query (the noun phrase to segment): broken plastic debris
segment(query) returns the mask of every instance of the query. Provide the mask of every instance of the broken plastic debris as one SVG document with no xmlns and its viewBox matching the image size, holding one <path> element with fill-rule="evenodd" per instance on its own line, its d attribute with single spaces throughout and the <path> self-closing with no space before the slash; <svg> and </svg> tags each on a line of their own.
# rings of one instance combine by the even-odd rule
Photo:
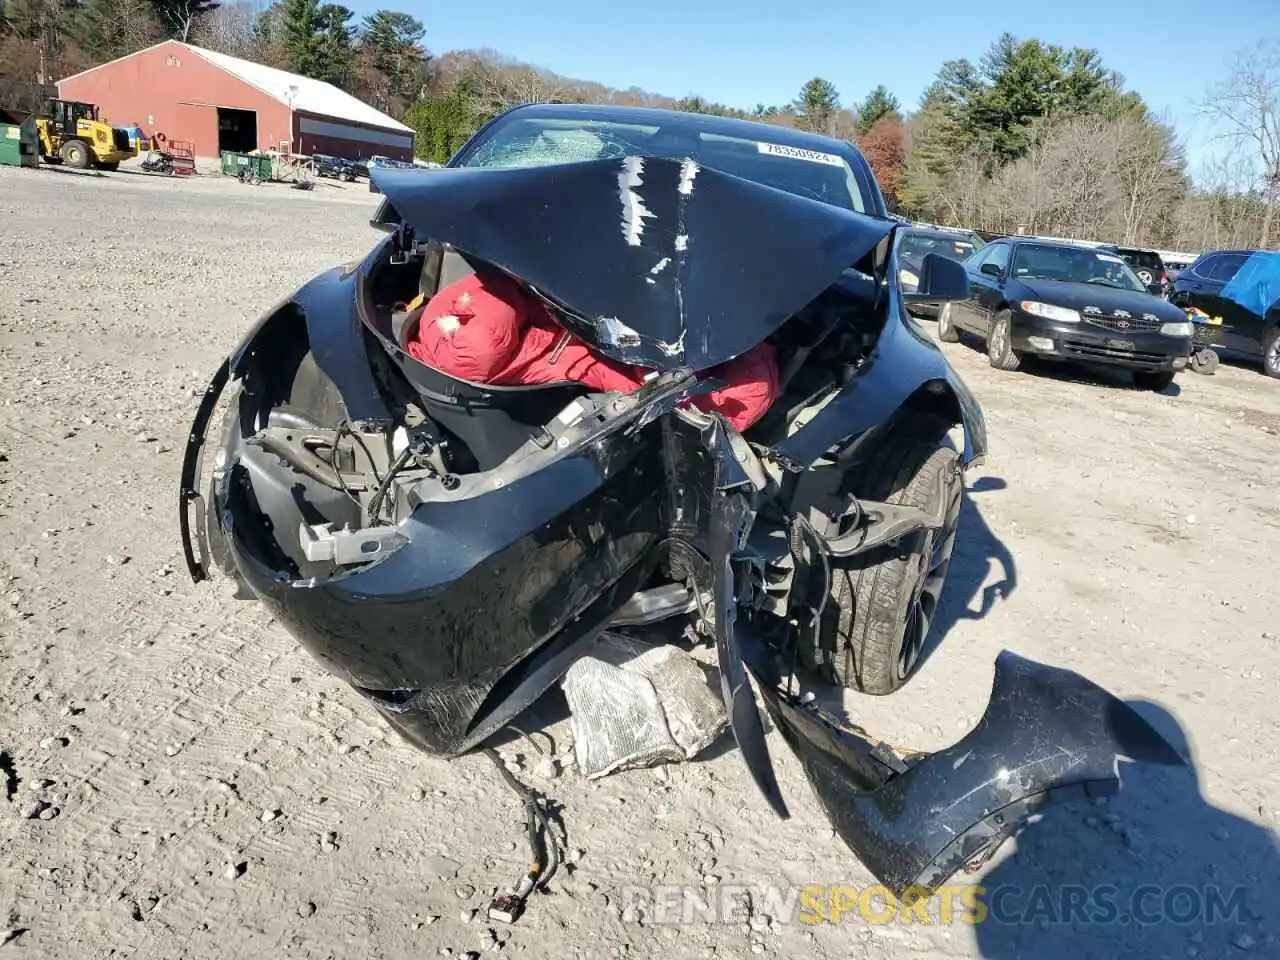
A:
<svg viewBox="0 0 1280 960">
<path fill-rule="evenodd" d="M 603 345 L 618 348 L 639 346 L 641 341 L 639 333 L 631 327 L 614 317 L 600 317 L 598 321 L 598 328 L 600 335 L 600 340 Z"/>
<path fill-rule="evenodd" d="M 714 692 L 698 663 L 675 646 L 656 646 L 616 634 L 606 633 L 588 655 L 577 661 L 566 674 L 562 685 L 570 707 L 576 759 L 581 774 L 592 780 L 618 770 L 689 760 L 715 741 L 728 724 L 722 699 Z"/>
</svg>

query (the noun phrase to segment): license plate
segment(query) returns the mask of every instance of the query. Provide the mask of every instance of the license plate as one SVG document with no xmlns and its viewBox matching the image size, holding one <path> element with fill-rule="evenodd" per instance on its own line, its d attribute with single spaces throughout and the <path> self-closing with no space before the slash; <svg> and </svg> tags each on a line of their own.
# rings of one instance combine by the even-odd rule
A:
<svg viewBox="0 0 1280 960">
<path fill-rule="evenodd" d="M 1136 345 L 1133 341 L 1114 339 L 1110 339 L 1106 341 L 1108 348 L 1120 350 L 1133 351 Z"/>
</svg>

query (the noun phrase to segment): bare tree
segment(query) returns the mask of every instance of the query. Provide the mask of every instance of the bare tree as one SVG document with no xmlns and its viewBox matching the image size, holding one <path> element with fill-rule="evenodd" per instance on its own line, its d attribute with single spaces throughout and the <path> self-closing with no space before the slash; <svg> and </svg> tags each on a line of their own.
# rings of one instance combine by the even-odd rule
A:
<svg viewBox="0 0 1280 960">
<path fill-rule="evenodd" d="M 467 81 L 473 88 L 475 95 L 488 110 L 498 112 L 521 103 L 544 102 L 563 98 L 569 91 L 567 82 L 548 71 L 504 57 L 491 50 L 481 50 L 474 57 L 465 72 Z"/>
<path fill-rule="evenodd" d="M 1180 186 L 1184 155 L 1170 128 L 1162 123 L 1130 114 L 1120 116 L 1110 123 L 1107 132 L 1114 159 L 1114 177 L 1122 193 L 1123 243 L 1132 245 L 1149 232 L 1154 221 L 1177 196 Z"/>
<path fill-rule="evenodd" d="M 1226 79 L 1211 89 L 1203 105 L 1203 110 L 1223 128 L 1222 136 L 1238 145 L 1248 148 L 1255 163 L 1256 185 L 1264 206 L 1258 246 L 1265 248 L 1270 245 L 1275 202 L 1280 191 L 1280 41 L 1267 40 L 1237 54 Z"/>
<path fill-rule="evenodd" d="M 237 0 L 237 2 L 225 3 L 203 15 L 194 24 L 191 31 L 191 42 L 204 48 L 238 57 L 250 57 L 257 52 L 259 33 L 257 29 L 259 18 L 269 7 L 267 0 Z"/>
</svg>

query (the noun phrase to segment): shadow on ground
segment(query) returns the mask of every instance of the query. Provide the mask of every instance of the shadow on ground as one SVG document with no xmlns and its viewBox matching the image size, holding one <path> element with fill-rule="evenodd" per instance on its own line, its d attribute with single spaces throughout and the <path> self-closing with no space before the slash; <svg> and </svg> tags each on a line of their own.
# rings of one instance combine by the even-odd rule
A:
<svg viewBox="0 0 1280 960">
<path fill-rule="evenodd" d="M 1201 795 L 1195 762 L 1180 724 L 1168 710 L 1150 701 L 1129 701 L 1190 762 L 1185 768 L 1121 765 L 1122 791 L 1106 802 L 1055 808 L 1018 838 L 1015 850 L 980 880 L 989 915 L 974 928 L 980 956 L 997 960 L 1021 957 L 1042 960 L 1106 960 L 1280 955 L 1279 930 L 1273 907 L 1280 902 L 1280 852 L 1275 831 L 1210 805 Z"/>
<path fill-rule="evenodd" d="M 1017 568 L 1012 554 L 986 522 L 978 502 L 988 494 L 1005 490 L 1008 483 L 997 477 L 982 477 L 969 486 L 963 499 L 956 543 L 938 609 L 918 662 L 919 669 L 938 648 L 959 621 L 984 619 L 998 601 L 1007 600 L 1017 588 Z M 998 569 L 999 579 L 988 585 L 993 563 Z"/>
</svg>

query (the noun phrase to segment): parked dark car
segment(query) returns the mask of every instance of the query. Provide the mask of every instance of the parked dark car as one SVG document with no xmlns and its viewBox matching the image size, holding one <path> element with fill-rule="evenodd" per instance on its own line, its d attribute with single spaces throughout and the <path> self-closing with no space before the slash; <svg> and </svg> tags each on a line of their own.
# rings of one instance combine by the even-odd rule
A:
<svg viewBox="0 0 1280 960">
<path fill-rule="evenodd" d="M 379 167 L 397 169 L 413 168 L 414 164 L 380 155 L 373 155 L 367 162 L 368 168 Z"/>
<path fill-rule="evenodd" d="M 1144 286 L 1153 294 L 1163 294 L 1169 282 L 1168 270 L 1160 255 L 1153 250 L 1115 246 L 1114 250 L 1130 267 Z"/>
<path fill-rule="evenodd" d="M 1183 310 L 1150 293 L 1122 259 L 1104 249 L 1039 239 L 1006 238 L 993 242 L 965 262 L 971 288 L 970 300 L 945 304 L 938 319 L 938 337 L 945 341 L 958 341 L 962 330 L 984 337 L 991 366 L 1004 370 L 1017 370 L 1024 355 L 1131 369 L 1136 386 L 1155 391 L 1164 390 L 1187 364 L 1192 351 L 1194 328 Z"/>
<path fill-rule="evenodd" d="M 826 678 L 869 693 L 889 694 L 911 676 L 935 615 L 961 516 L 964 469 L 986 454 L 983 413 L 939 348 L 909 319 L 898 280 L 898 235 L 865 157 L 850 143 L 766 124 L 653 109 L 541 104 L 516 107 L 484 125 L 442 171 L 374 170 L 383 235 L 364 260 L 324 272 L 261 318 L 216 372 L 193 420 L 182 468 L 180 527 L 189 570 L 200 581 L 215 562 L 407 740 L 428 753 L 451 758 L 485 745 L 546 691 L 609 629 L 661 644 L 663 633 L 714 647 L 729 725 L 751 777 L 774 812 L 787 816 L 749 675 L 753 675 L 780 740 L 796 752 L 838 834 L 892 891 L 937 883 L 991 852 L 1047 801 L 1117 780 L 1120 758 L 1179 764 L 1175 751 L 1125 703 L 1075 673 L 1001 654 L 983 719 L 952 747 L 908 756 L 811 704 L 801 691 Z M 551 321 L 604 357 L 651 371 L 635 392 L 595 392 L 576 381 L 505 386 L 461 380 L 418 360 L 407 348 L 423 315 L 403 305 L 482 270 L 541 297 Z M 724 418 L 689 405 L 725 361 L 767 341 L 777 353 L 780 389 L 766 416 L 741 434 Z M 937 254 L 925 256 L 916 297 L 949 300 L 969 293 L 963 266 Z M 201 477 L 200 452 L 225 386 L 232 391 L 209 478 Z M 808 679 L 798 688 L 784 677 L 795 668 Z"/>
<path fill-rule="evenodd" d="M 983 247 L 986 242 L 975 233 L 963 230 L 921 225 L 915 225 L 903 232 L 899 248 L 899 281 L 904 291 L 913 292 L 917 289 L 925 255 L 934 253 L 962 262 Z M 936 318 L 943 304 L 938 301 L 913 301 L 908 309 L 916 316 Z"/>
<path fill-rule="evenodd" d="M 1223 328 L 1217 344 L 1223 349 L 1252 359 L 1261 359 L 1264 370 L 1269 376 L 1280 377 L 1280 278 L 1274 264 L 1280 260 L 1280 253 L 1249 250 L 1226 250 L 1204 253 L 1181 273 L 1173 285 L 1170 297 L 1171 302 L 1185 309 L 1197 309 L 1214 318 L 1221 318 Z M 1262 268 L 1252 280 L 1241 271 L 1250 262 Z"/>
<path fill-rule="evenodd" d="M 345 159 L 333 156 L 321 154 L 312 154 L 312 160 L 317 176 L 326 178 L 337 179 L 344 182 L 353 182 L 356 178 L 356 173 L 351 162 Z"/>
</svg>

